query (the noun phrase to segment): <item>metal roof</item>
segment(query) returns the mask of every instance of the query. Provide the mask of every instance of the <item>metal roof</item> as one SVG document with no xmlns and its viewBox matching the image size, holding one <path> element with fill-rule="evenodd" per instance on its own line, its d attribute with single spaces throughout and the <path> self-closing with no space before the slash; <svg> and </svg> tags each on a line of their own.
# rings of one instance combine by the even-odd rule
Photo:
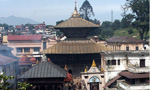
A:
<svg viewBox="0 0 150 90">
<path fill-rule="evenodd" d="M 55 26 L 54 28 L 76 28 L 87 27 L 91 27 L 89 28 L 94 27 L 100 27 L 100 25 L 98 25 L 86 20 L 79 17 L 74 18 L 72 17 L 68 19 L 68 20 L 61 23 Z"/>
<path fill-rule="evenodd" d="M 18 78 L 26 78 L 24 79 L 31 78 L 63 78 L 67 77 L 67 71 L 66 71 L 58 66 L 54 64 L 50 61 L 41 61 L 40 63 L 34 66 Z"/>
<path fill-rule="evenodd" d="M 45 50 L 44 49 L 45 54 L 81 54 L 96 53 L 100 53 L 102 51 L 110 51 L 112 50 L 95 42 L 91 40 L 72 40 L 70 41 L 62 41 L 52 46 Z"/>
<path fill-rule="evenodd" d="M 5 56 L 1 54 L 0 55 L 0 65 L 7 65 L 17 61 L 18 60 L 7 56 Z"/>
</svg>

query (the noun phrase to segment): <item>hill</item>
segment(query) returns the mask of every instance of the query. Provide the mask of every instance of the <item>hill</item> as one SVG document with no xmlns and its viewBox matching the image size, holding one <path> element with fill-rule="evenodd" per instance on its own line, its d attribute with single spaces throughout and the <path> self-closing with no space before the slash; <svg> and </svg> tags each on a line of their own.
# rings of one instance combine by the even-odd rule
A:
<svg viewBox="0 0 150 90">
<path fill-rule="evenodd" d="M 35 24 L 39 23 L 39 22 L 26 18 L 18 17 L 14 16 L 11 16 L 7 17 L 0 17 L 0 23 L 3 23 L 1 24 L 5 23 L 9 25 L 18 25 L 30 23 L 31 24 Z"/>
</svg>

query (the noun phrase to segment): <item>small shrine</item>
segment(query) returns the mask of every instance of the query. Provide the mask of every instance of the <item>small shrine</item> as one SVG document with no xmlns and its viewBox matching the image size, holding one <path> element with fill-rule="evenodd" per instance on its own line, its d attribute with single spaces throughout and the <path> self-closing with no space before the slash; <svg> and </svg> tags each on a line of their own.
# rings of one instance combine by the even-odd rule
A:
<svg viewBox="0 0 150 90">
<path fill-rule="evenodd" d="M 103 90 L 104 82 L 104 74 L 102 70 L 103 69 L 99 70 L 96 65 L 95 60 L 93 60 L 92 64 L 89 70 L 87 72 L 87 68 L 85 68 L 84 72 L 81 72 L 82 84 L 82 90 Z"/>
</svg>

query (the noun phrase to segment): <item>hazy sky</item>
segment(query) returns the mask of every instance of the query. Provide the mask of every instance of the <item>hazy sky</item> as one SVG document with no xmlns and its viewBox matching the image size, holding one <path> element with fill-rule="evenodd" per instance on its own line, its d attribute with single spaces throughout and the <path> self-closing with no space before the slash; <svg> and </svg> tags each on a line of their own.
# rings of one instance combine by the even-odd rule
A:
<svg viewBox="0 0 150 90">
<path fill-rule="evenodd" d="M 0 17 L 7 17 L 13 15 L 20 17 L 29 18 L 39 22 L 41 22 L 45 21 L 47 25 L 48 24 L 55 25 L 57 20 L 58 21 L 64 19 L 64 20 L 69 18 L 73 12 L 74 10 L 74 4 L 75 0 L 0 0 Z M 93 18 L 100 20 L 100 22 L 106 21 L 110 21 L 111 19 L 111 10 L 113 10 L 113 15 L 114 19 L 121 19 L 121 12 L 122 14 L 121 5 L 122 5 L 127 1 L 125 0 L 88 0 L 93 7 L 93 8 L 95 15 Z M 77 2 L 77 6 L 79 11 L 79 8 L 85 0 L 76 0 Z"/>
</svg>

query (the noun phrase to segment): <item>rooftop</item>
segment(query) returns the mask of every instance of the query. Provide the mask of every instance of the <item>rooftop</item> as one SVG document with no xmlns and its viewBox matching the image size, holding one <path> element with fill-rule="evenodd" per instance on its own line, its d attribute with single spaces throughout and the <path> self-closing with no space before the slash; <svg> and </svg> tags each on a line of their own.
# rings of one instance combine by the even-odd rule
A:
<svg viewBox="0 0 150 90">
<path fill-rule="evenodd" d="M 7 65 L 17 61 L 17 59 L 11 58 L 0 54 L 0 65 Z"/>
<path fill-rule="evenodd" d="M 53 63 L 50 61 L 45 61 L 47 60 L 43 61 L 42 61 L 38 64 L 34 66 L 18 78 L 25 78 L 23 79 L 32 78 L 66 78 L 67 76 L 67 71 L 66 71 Z"/>
<path fill-rule="evenodd" d="M 102 51 L 108 51 L 112 50 L 108 48 L 92 41 L 93 40 L 72 40 L 68 41 L 62 41 L 56 44 L 51 47 L 47 48 L 44 52 L 47 54 L 81 54 L 96 53 L 100 53 Z"/>
<path fill-rule="evenodd" d="M 40 35 L 8 35 L 8 39 L 9 41 L 18 40 L 41 40 L 42 38 L 42 36 Z"/>
<path fill-rule="evenodd" d="M 143 41 L 139 39 L 128 36 L 115 36 L 117 37 L 112 37 L 106 40 L 107 42 L 114 43 L 143 43 Z"/>
</svg>

